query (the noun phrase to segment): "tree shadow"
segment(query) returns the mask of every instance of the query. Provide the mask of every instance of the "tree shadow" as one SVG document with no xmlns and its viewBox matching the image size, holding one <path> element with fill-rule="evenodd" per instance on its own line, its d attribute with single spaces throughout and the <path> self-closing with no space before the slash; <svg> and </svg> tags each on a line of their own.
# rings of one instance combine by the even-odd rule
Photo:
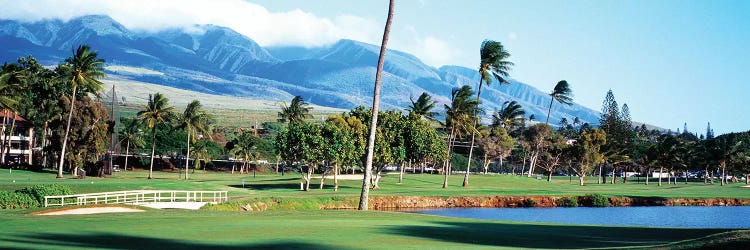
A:
<svg viewBox="0 0 750 250">
<path fill-rule="evenodd" d="M 299 190 L 299 186 L 300 187 L 298 183 L 267 183 L 263 184 L 251 183 L 250 184 L 246 183 L 244 186 L 245 189 L 260 190 L 271 190 L 280 189 L 291 190 Z M 227 185 L 230 187 L 241 189 L 244 187 L 241 185 Z M 312 189 L 312 185 L 311 183 L 311 187 Z"/>
<path fill-rule="evenodd" d="M 2 249 L 38 249 L 58 247 L 69 248 L 95 248 L 118 249 L 152 249 L 156 250 L 171 249 L 255 249 L 343 249 L 345 248 L 303 242 L 299 242 L 288 240 L 270 240 L 267 242 L 263 242 L 235 245 L 224 245 L 216 243 L 200 243 L 187 240 L 165 239 L 104 233 L 82 235 L 60 234 L 48 234 L 8 235 L 0 236 L 0 240 L 7 242 L 11 242 L 17 245 L 26 245 L 19 247 L 13 247 L 3 246 Z"/>
<path fill-rule="evenodd" d="M 544 248 L 549 249 L 580 248 L 627 247 L 650 246 L 703 237 L 713 234 L 730 231 L 729 229 L 678 229 L 656 228 L 618 227 L 588 226 L 542 225 L 478 222 L 434 222 L 433 225 L 415 226 L 394 226 L 384 229 L 386 233 L 424 238 L 455 243 L 480 244 L 480 245 L 519 248 Z"/>
</svg>

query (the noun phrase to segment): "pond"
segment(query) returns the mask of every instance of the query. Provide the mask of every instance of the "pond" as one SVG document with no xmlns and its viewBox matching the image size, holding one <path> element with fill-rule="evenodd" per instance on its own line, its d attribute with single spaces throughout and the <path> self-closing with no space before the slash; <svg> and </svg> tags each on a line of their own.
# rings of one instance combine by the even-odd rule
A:
<svg viewBox="0 0 750 250">
<path fill-rule="evenodd" d="M 458 208 L 417 210 L 408 212 L 454 217 L 525 222 L 537 222 L 571 224 L 659 227 L 690 228 L 750 228 L 750 206 L 718 207 L 680 207 L 615 207 L 593 208 L 588 207 L 566 208 Z"/>
</svg>

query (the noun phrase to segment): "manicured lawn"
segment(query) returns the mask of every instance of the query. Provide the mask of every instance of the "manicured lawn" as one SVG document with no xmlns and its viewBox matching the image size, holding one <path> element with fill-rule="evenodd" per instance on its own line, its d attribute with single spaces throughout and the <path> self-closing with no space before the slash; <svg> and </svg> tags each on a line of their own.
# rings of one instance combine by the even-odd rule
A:
<svg viewBox="0 0 750 250">
<path fill-rule="evenodd" d="M 398 249 L 411 248 L 428 249 L 507 248 L 583 248 L 651 246 L 698 238 L 727 231 L 719 229 L 666 229 L 619 227 L 580 226 L 502 222 L 450 218 L 394 212 L 322 211 L 284 211 L 244 213 L 209 211 L 151 210 L 142 213 L 54 216 L 40 216 L 18 211 L 0 211 L 2 217 L 0 243 L 3 248 L 36 249 L 58 248 L 77 249 L 94 248 L 151 249 L 192 248 L 197 249 L 298 248 L 321 249 Z"/>
<path fill-rule="evenodd" d="M 589 178 L 587 185 L 583 187 L 579 186 L 574 178 L 571 183 L 567 177 L 556 177 L 552 182 L 519 176 L 495 175 L 471 175 L 469 187 L 461 187 L 462 175 L 450 176 L 448 189 L 442 189 L 442 176 L 427 174 L 406 174 L 402 184 L 397 183 L 398 175 L 393 174 L 384 176 L 380 183 L 381 189 L 372 191 L 372 195 L 379 196 L 476 196 L 499 195 L 518 196 L 539 195 L 574 196 L 595 193 L 599 193 L 612 196 L 635 196 L 658 197 L 709 198 L 714 197 L 750 199 L 750 188 L 744 188 L 744 183 L 729 184 L 723 187 L 717 184 L 707 185 L 701 181 L 684 184 L 681 179 L 676 185 L 666 185 L 666 179 L 660 188 L 654 180 L 647 186 L 634 180 L 630 181 L 626 184 L 595 184 L 595 178 Z M 334 192 L 332 176 L 328 176 L 324 190 L 318 189 L 319 179 L 314 179 L 309 192 L 299 191 L 301 179 L 299 174 L 289 172 L 284 176 L 272 174 L 258 174 L 254 178 L 252 173 L 243 175 L 235 174 L 197 171 L 190 175 L 190 181 L 180 180 L 178 172 L 154 172 L 155 179 L 151 180 L 146 179 L 148 172 L 143 170 L 118 172 L 107 178 L 87 178 L 83 180 L 70 178 L 68 174 L 65 179 L 55 179 L 52 172 L 39 173 L 16 170 L 11 173 L 4 168 L 0 172 L 0 190 L 14 190 L 36 184 L 62 183 L 68 185 L 77 193 L 143 189 L 212 190 L 228 190 L 230 196 L 235 198 L 246 197 L 289 197 L 358 196 L 361 186 L 361 180 L 340 180 L 339 192 Z M 241 186 L 244 178 L 246 187 Z"/>
</svg>

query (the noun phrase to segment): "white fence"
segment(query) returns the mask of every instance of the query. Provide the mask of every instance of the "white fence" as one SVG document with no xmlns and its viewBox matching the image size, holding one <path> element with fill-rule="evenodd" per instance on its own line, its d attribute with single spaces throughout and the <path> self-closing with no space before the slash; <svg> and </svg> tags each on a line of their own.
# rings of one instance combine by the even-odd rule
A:
<svg viewBox="0 0 750 250">
<path fill-rule="evenodd" d="M 195 191 L 173 190 L 133 190 L 129 191 L 106 192 L 70 195 L 48 196 L 44 196 L 44 206 L 86 205 L 91 204 L 129 204 L 136 205 L 157 202 L 205 202 L 214 204 L 226 201 L 228 200 L 227 191 Z"/>
</svg>

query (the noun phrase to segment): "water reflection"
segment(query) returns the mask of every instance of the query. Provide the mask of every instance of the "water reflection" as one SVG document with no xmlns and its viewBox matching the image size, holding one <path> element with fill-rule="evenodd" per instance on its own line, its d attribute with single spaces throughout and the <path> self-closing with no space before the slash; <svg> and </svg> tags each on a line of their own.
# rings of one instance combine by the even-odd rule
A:
<svg viewBox="0 0 750 250">
<path fill-rule="evenodd" d="M 741 207 L 616 207 L 594 208 L 585 207 L 573 208 L 466 208 L 434 209 L 407 211 L 408 212 L 464 218 L 499 220 L 527 222 L 541 222 L 571 224 L 604 225 L 633 226 L 662 227 L 689 228 L 750 228 L 750 206 Z"/>
</svg>

